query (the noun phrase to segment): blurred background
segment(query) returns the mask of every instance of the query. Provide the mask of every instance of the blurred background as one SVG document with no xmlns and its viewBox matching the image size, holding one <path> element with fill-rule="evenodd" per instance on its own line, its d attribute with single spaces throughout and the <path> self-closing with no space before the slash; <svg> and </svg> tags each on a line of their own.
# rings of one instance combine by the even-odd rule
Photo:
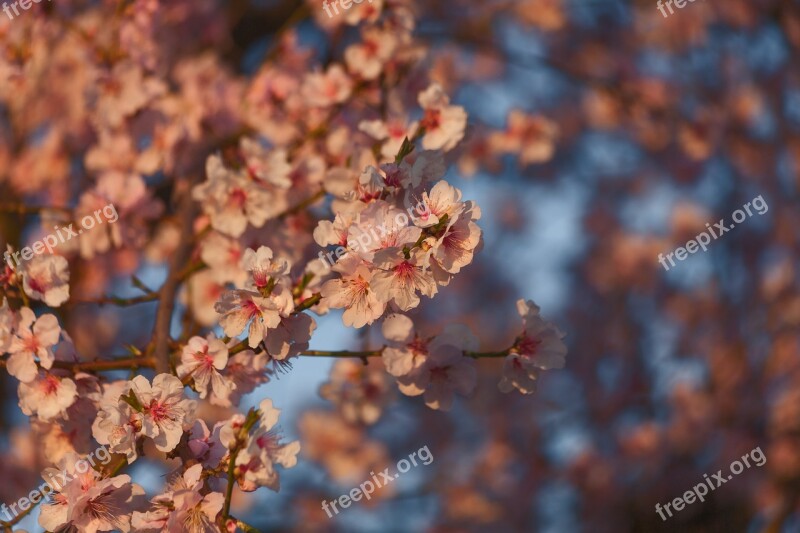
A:
<svg viewBox="0 0 800 533">
<path fill-rule="evenodd" d="M 298 466 L 282 473 L 280 494 L 264 489 L 234 500 L 234 513 L 263 531 L 290 531 L 800 532 L 800 310 L 798 250 L 800 246 L 800 2 L 789 0 L 698 0 L 664 18 L 655 1 L 561 0 L 387 2 L 384 8 L 403 3 L 414 11 L 416 44 L 427 52 L 421 68 L 470 114 L 462 147 L 448 154 L 448 180 L 481 206 L 485 247 L 455 281 L 410 315 L 432 333 L 453 322 L 465 323 L 479 336 L 483 351 L 506 348 L 521 329 L 515 300 L 531 298 L 568 337 L 567 368 L 542 375 L 536 395 L 502 394 L 497 388 L 502 362 L 480 361 L 478 390 L 448 413 L 427 409 L 420 400 L 397 394 L 374 426 L 349 423 L 317 390 L 328 379 L 334 360 L 305 357 L 245 398 L 242 410 L 269 396 L 281 410 L 282 433 L 303 443 Z M 80 95 L 85 73 L 71 40 L 58 41 L 53 25 L 92 20 L 102 41 L 102 14 L 116 3 L 53 0 L 0 25 L 0 204 L 73 205 L 94 168 L 104 168 L 96 149 L 112 160 L 115 153 L 94 134 L 83 109 L 98 102 Z M 146 1 L 119 3 L 136 14 L 126 33 L 142 55 L 154 54 L 154 70 L 173 73 L 190 57 L 192 74 L 174 74 L 167 85 L 207 92 L 202 113 L 221 116 L 268 61 L 292 61 L 276 42 L 289 39 L 319 63 L 341 56 L 355 29 L 331 24 L 319 1 Z M 0 501 L 12 502 L 38 484 L 42 442 L 17 407 L 16 382 L 3 372 L 0 387 L 4 401 L 0 423 Z M 59 312 L 81 353 L 106 356 L 122 344 L 148 340 L 156 305 L 127 307 L 68 306 Z M 166 276 L 160 239 L 150 238 L 140 247 L 78 261 L 72 269 L 73 293 L 133 295 L 131 274 L 157 288 Z M 425 445 L 434 457 L 432 464 L 416 467 L 385 489 L 329 519 L 320 507 Z M 768 458 L 663 522 L 655 510 L 758 446 Z M 768 207 L 666 272 L 657 260 L 759 195 Z M 320 317 L 310 349 L 375 349 L 382 341 L 378 327 L 357 331 L 342 326 L 339 312 Z M 46 217 L 6 211 L 0 214 L 0 244 L 18 246 L 48 231 Z M 150 493 L 159 490 L 167 466 L 144 459 L 127 472 Z M 188 169 L 209 147 L 198 140 L 173 149 L 173 167 Z M 174 186 L 160 174 L 142 172 L 155 197 L 167 203 Z M 308 228 L 328 214 L 324 205 L 297 219 Z M 57 66 L 30 65 L 29 57 L 58 57 Z M 30 70 L 48 74 L 31 86 Z M 20 525 L 36 532 L 35 514 Z M 168 241 L 170 232 L 159 226 L 157 235 Z"/>
</svg>

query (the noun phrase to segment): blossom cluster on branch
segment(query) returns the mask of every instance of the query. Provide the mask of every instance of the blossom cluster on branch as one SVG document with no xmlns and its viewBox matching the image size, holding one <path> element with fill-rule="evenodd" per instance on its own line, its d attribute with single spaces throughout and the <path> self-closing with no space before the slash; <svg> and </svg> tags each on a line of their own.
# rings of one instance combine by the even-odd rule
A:
<svg viewBox="0 0 800 533">
<path fill-rule="evenodd" d="M 393 398 L 389 375 L 404 395 L 421 396 L 430 409 L 450 409 L 455 395 L 470 395 L 477 385 L 476 358 L 503 358 L 502 390 L 530 394 L 541 371 L 564 367 L 566 350 L 560 331 L 542 319 L 534 302 L 519 300 L 520 334 L 505 351 L 482 352 L 468 327 L 451 325 L 435 336 L 423 336 L 407 313 L 440 294 L 470 264 L 483 245 L 479 205 L 446 180 L 449 155 L 464 139 L 468 117 L 464 108 L 453 104 L 442 86 L 426 77 L 425 50 L 413 37 L 415 18 L 405 1 L 375 2 L 347 12 L 346 23 L 359 29 L 340 57 L 317 62 L 289 28 L 278 37 L 277 46 L 253 77 L 236 77 L 211 53 L 193 54 L 162 36 L 180 15 L 156 0 L 124 1 L 107 24 L 103 8 L 71 13 L 54 10 L 5 30 L 6 43 L 19 53 L 0 62 L 14 95 L 0 88 L 0 97 L 14 104 L 37 90 L 46 73 L 72 67 L 74 87 L 51 88 L 72 96 L 33 154 L 14 154 L 23 161 L 43 160 L 54 173 L 34 168 L 24 183 L 17 167 L 10 184 L 23 197 L 44 186 L 52 206 L 20 211 L 23 216 L 38 215 L 45 230 L 54 216 L 73 221 L 100 205 L 116 205 L 120 220 L 20 266 L 5 265 L 0 280 L 4 294 L 0 311 L 0 363 L 18 382 L 19 406 L 45 440 L 46 460 L 65 469 L 96 442 L 115 454 L 114 466 L 79 474 L 41 508 L 39 523 L 49 531 L 231 531 L 250 527 L 230 514 L 233 490 L 280 489 L 280 469 L 295 467 L 302 443 L 285 439 L 277 426 L 279 411 L 268 398 L 245 414 L 234 411 L 243 398 L 303 356 L 343 357 L 320 392 L 351 422 L 374 424 Z M 150 342 L 127 346 L 127 356 L 94 358 L 83 353 L 61 313 L 77 306 L 114 304 L 125 307 L 153 302 L 159 306 Z M 379 323 L 386 341 L 382 347 L 361 352 L 309 350 L 316 318 L 341 309 L 343 326 L 359 329 Z M 123 469 L 145 456 L 161 458 L 173 469 L 161 494 L 150 497 Z M 86 187 L 74 202 L 65 183 L 71 157 L 59 146 L 64 139 L 83 149 L 72 156 L 86 173 Z M 137 278 L 137 251 L 152 262 L 169 264 L 166 283 L 156 290 Z M 129 298 L 96 294 L 110 279 L 111 266 L 117 266 L 144 295 Z M 321 247 L 343 247 L 348 253 L 327 270 L 317 256 Z M 504 139 L 505 150 L 525 151 L 526 161 L 548 157 L 523 150 L 520 141 Z M 55 103 L 44 101 L 30 111 L 31 121 L 48 114 Z M 195 25 L 213 28 L 207 12 L 199 10 Z M 48 57 L 46 45 L 59 40 L 59 50 Z M 175 308 L 181 311 L 181 328 L 172 327 Z M 227 410 L 212 421 L 209 406 Z M 364 363 L 378 356 L 386 369 Z"/>
</svg>

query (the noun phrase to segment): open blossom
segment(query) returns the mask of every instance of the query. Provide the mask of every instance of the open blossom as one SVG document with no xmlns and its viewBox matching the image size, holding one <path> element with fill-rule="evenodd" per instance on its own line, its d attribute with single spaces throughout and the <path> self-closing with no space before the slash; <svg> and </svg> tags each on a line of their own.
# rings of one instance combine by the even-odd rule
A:
<svg viewBox="0 0 800 533">
<path fill-rule="evenodd" d="M 82 195 L 76 210 L 76 216 L 83 217 L 92 215 L 101 209 L 107 223 L 93 227 L 90 235 L 81 236 L 78 242 L 82 258 L 90 259 L 99 253 L 104 253 L 113 248 L 118 248 L 123 246 L 140 247 L 146 242 L 147 232 L 147 221 L 155 219 L 163 212 L 163 206 L 159 199 L 154 199 L 141 175 L 108 170 L 98 178 L 96 186 Z"/>
<path fill-rule="evenodd" d="M 251 177 L 271 186 L 287 189 L 293 184 L 289 176 L 292 168 L 288 161 L 287 151 L 280 149 L 269 151 L 256 141 L 246 138 L 241 139 L 240 148 L 245 161 L 246 168 Z"/>
<path fill-rule="evenodd" d="M 260 418 L 255 430 L 249 439 L 247 447 L 238 453 L 236 460 L 236 464 L 242 472 L 238 479 L 241 489 L 247 491 L 251 491 L 261 486 L 265 486 L 275 491 L 279 491 L 280 483 L 279 476 L 275 467 L 277 465 L 287 468 L 294 467 L 298 461 L 296 457 L 300 450 L 300 445 L 299 441 L 283 443 L 279 432 L 275 428 L 281 410 L 274 408 L 271 399 L 265 399 L 259 404 Z"/>
<path fill-rule="evenodd" d="M 412 396 L 424 393 L 424 402 L 433 409 L 449 410 L 452 405 L 456 392 L 463 396 L 470 394 L 475 388 L 477 381 L 477 373 L 474 360 L 464 356 L 462 350 L 454 346 L 448 345 L 443 345 L 432 350 L 425 362 L 409 380 L 399 382 L 403 393 Z"/>
<path fill-rule="evenodd" d="M 425 113 L 419 125 L 426 130 L 422 142 L 423 147 L 427 150 L 440 150 L 448 151 L 454 148 L 464 137 L 467 120 L 467 115 L 463 107 L 450 105 L 450 99 L 439 84 L 433 84 L 419 95 L 418 101 Z"/>
<path fill-rule="evenodd" d="M 272 358 L 278 361 L 283 361 L 290 357 L 300 354 L 308 349 L 312 334 L 316 327 L 316 323 L 312 316 L 305 313 L 301 313 L 282 318 L 280 324 L 272 331 L 265 341 L 267 352 Z"/>
<path fill-rule="evenodd" d="M 257 250 L 249 249 L 245 250 L 242 260 L 242 268 L 250 274 L 250 278 L 248 282 L 247 288 L 251 290 L 261 290 L 266 288 L 270 282 L 274 284 L 281 282 L 288 285 L 289 281 L 288 275 L 290 270 L 290 265 L 289 261 L 283 258 L 273 258 L 273 251 L 268 247 L 262 246 Z"/>
<path fill-rule="evenodd" d="M 517 309 L 523 321 L 523 331 L 517 339 L 510 354 L 506 358 L 503 369 L 503 376 L 499 384 L 500 391 L 509 392 L 515 388 L 524 394 L 532 394 L 535 390 L 535 381 L 540 371 L 561 368 L 565 366 L 567 348 L 562 339 L 564 335 L 552 324 L 544 321 L 539 314 L 540 308 L 531 301 L 518 300 Z"/>
<path fill-rule="evenodd" d="M 243 290 L 226 291 L 220 300 L 215 306 L 216 311 L 222 315 L 220 322 L 226 335 L 233 337 L 243 333 L 249 322 L 248 339 L 251 349 L 256 347 L 268 336 L 268 331 L 277 327 L 281 321 L 281 317 L 289 316 L 294 306 L 291 291 L 283 286 L 278 284 L 272 291 L 268 297 L 263 297 L 259 292 Z"/>
<path fill-rule="evenodd" d="M 348 247 L 366 261 L 372 261 L 376 252 L 390 248 L 408 246 L 413 246 L 421 234 L 421 229 L 409 224 L 409 218 L 406 213 L 382 201 L 379 201 L 371 204 L 359 214 L 355 223 L 351 225 L 348 231 Z"/>
<path fill-rule="evenodd" d="M 242 269 L 240 264 L 244 253 L 243 247 L 238 240 L 229 237 L 213 230 L 210 235 L 202 241 L 201 258 L 209 268 L 215 280 L 221 283 L 231 282 L 236 286 L 243 286 L 247 280 L 246 272 Z"/>
<path fill-rule="evenodd" d="M 251 392 L 260 385 L 269 381 L 270 371 L 267 367 L 268 355 L 263 352 L 256 353 L 251 350 L 244 350 L 230 357 L 223 374 L 236 384 L 236 388 L 232 392 L 230 396 L 230 400 L 233 405 L 238 405 L 242 396 Z M 237 342 L 234 338 L 229 346 L 233 346 Z"/>
<path fill-rule="evenodd" d="M 177 476 L 169 485 L 167 491 L 151 499 L 151 508 L 146 512 L 133 512 L 131 523 L 135 531 L 144 532 L 192 533 L 215 533 L 220 530 L 216 525 L 216 519 L 223 507 L 225 498 L 222 493 L 210 492 L 203 496 L 202 465 L 196 464 L 186 470 L 182 476 Z"/>
<path fill-rule="evenodd" d="M 381 150 L 381 154 L 384 158 L 393 159 L 397 154 L 406 138 L 411 139 L 416 133 L 419 125 L 417 121 L 408 123 L 406 118 L 402 116 L 395 116 L 389 118 L 386 122 L 379 120 L 362 121 L 359 125 L 359 129 L 378 141 L 384 141 Z"/>
<path fill-rule="evenodd" d="M 424 252 L 418 249 L 409 253 L 407 258 L 401 248 L 388 248 L 376 254 L 373 263 L 380 269 L 373 275 L 372 286 L 380 297 L 403 311 L 417 307 L 420 301 L 417 291 L 430 298 L 434 296 L 437 290 L 437 285 L 431 273 L 423 268 L 425 261 Z"/>
<path fill-rule="evenodd" d="M 366 80 L 373 80 L 379 76 L 386 62 L 390 60 L 398 44 L 397 39 L 392 33 L 373 27 L 368 27 L 362 33 L 362 42 L 351 45 L 345 50 L 345 57 L 348 68 L 351 72 Z"/>
<path fill-rule="evenodd" d="M 240 237 L 247 227 L 248 223 L 255 227 L 262 227 L 267 220 L 280 212 L 283 208 L 275 195 L 240 173 L 225 168 L 219 155 L 213 155 L 208 158 L 206 165 L 207 180 L 192 189 L 193 198 L 202 204 L 204 212 L 210 217 L 212 227 L 219 232 L 235 237 Z"/>
<path fill-rule="evenodd" d="M 47 305 L 53 307 L 58 307 L 69 299 L 69 283 L 70 275 L 67 260 L 61 256 L 47 254 L 35 256 L 21 266 L 21 270 L 23 281 L 23 288 L 26 294 L 34 299 L 42 301 Z"/>
<path fill-rule="evenodd" d="M 434 226 L 440 223 L 446 215 L 449 221 L 455 221 L 465 209 L 465 203 L 461 201 L 462 194 L 460 190 L 441 179 L 428 191 L 422 193 L 422 201 L 427 208 L 425 212 L 419 216 L 415 223 L 419 226 L 423 228 Z"/>
<path fill-rule="evenodd" d="M 347 246 L 349 228 L 354 222 L 354 214 L 343 212 L 345 213 L 337 213 L 333 221 L 325 220 L 320 220 L 313 232 L 314 240 L 321 246 L 335 245 L 342 246 Z"/>
<path fill-rule="evenodd" d="M 472 262 L 475 252 L 480 248 L 482 241 L 482 231 L 475 221 L 481 217 L 480 207 L 470 201 L 465 203 L 464 209 L 456 218 L 448 220 L 446 226 L 438 231 L 435 236 L 427 238 L 424 244 L 428 251 L 428 263 L 433 269 L 438 282 L 442 285 L 447 285 L 450 277 Z"/>
<path fill-rule="evenodd" d="M 341 65 L 334 64 L 324 73 L 317 72 L 308 74 L 302 89 L 302 93 L 310 105 L 320 107 L 328 107 L 338 103 L 344 102 L 351 95 L 353 82 L 343 69 Z"/>
<path fill-rule="evenodd" d="M 61 329 L 55 316 L 50 314 L 43 315 L 37 319 L 31 309 L 24 306 L 20 311 L 20 321 L 14 336 L 11 340 L 8 350 L 10 354 L 7 364 L 7 369 L 10 374 L 22 382 L 30 382 L 37 376 L 38 370 L 35 360 L 37 357 L 42 368 L 51 369 L 54 359 L 53 348 L 58 342 L 61 333 Z"/>
<path fill-rule="evenodd" d="M 456 393 L 466 397 L 474 390 L 477 383 L 477 373 L 474 360 L 464 352 L 477 350 L 478 341 L 467 326 L 453 324 L 447 326 L 441 333 L 431 340 L 424 342 L 417 341 L 405 349 L 388 356 L 388 361 L 398 366 L 408 367 L 411 360 L 411 370 L 397 378 L 397 384 L 403 394 L 410 396 L 424 395 L 425 404 L 432 409 L 450 410 Z M 384 329 L 384 335 L 389 335 L 402 343 L 411 340 L 409 323 L 401 318 L 394 318 Z"/>
<path fill-rule="evenodd" d="M 38 523 L 48 531 L 77 531 L 95 533 L 99 531 L 131 531 L 130 515 L 144 504 L 144 490 L 138 485 L 131 482 L 129 475 L 121 475 L 103 480 L 99 473 L 92 469 L 86 460 L 81 460 L 76 454 L 67 454 L 59 464 L 62 469 L 48 468 L 41 474 L 45 481 L 64 479 L 62 473 L 67 473 L 67 482 L 62 486 L 58 486 L 52 497 L 52 503 L 43 503 Z"/>
<path fill-rule="evenodd" d="M 168 452 L 173 450 L 180 440 L 184 430 L 190 428 L 194 420 L 194 413 L 196 402 L 184 397 L 184 387 L 179 378 L 169 374 L 158 374 L 153 380 L 152 384 L 143 376 L 136 376 L 131 382 L 131 390 L 136 396 L 143 407 L 141 414 L 141 434 L 153 439 L 157 449 L 163 452 Z"/>
<path fill-rule="evenodd" d="M 384 321 L 382 325 L 382 333 L 388 342 L 388 346 L 383 350 L 382 359 L 388 373 L 396 377 L 406 376 L 410 374 L 421 366 L 427 358 L 428 352 L 428 340 L 419 337 L 414 331 L 413 321 L 407 316 L 400 314 L 390 314 Z"/>
<path fill-rule="evenodd" d="M 36 415 L 41 421 L 48 421 L 60 416 L 65 416 L 68 408 L 75 402 L 77 395 L 77 388 L 75 382 L 71 379 L 44 371 L 40 371 L 33 381 L 20 383 L 18 388 L 19 404 L 23 413 L 29 416 Z"/>
<path fill-rule="evenodd" d="M 336 412 L 312 410 L 304 413 L 298 427 L 303 443 L 303 453 L 304 457 L 322 464 L 336 482 L 343 486 L 369 478 L 369 471 L 379 472 L 390 460 L 385 444 L 381 441 L 370 439 L 362 426 L 352 424 L 347 422 Z M 392 486 L 386 486 L 374 494 L 373 498 L 380 494 L 392 490 Z"/>
<path fill-rule="evenodd" d="M 385 302 L 370 285 L 374 273 L 356 256 L 347 256 L 334 265 L 333 270 L 341 274 L 342 278 L 330 280 L 324 283 L 320 292 L 327 305 L 333 308 L 344 308 L 343 321 L 344 325 L 359 328 L 376 320 L 383 314 L 385 307 Z"/>
<path fill-rule="evenodd" d="M 230 406 L 229 394 L 236 388 L 236 384 L 221 374 L 228 361 L 228 350 L 224 343 L 211 333 L 205 338 L 197 336 L 190 339 L 182 350 L 181 363 L 176 369 L 178 376 L 183 379 L 189 376 L 194 380 L 195 388 L 203 399 L 210 395 L 210 402 L 215 405 Z"/>
<path fill-rule="evenodd" d="M 121 396 L 127 394 L 130 389 L 129 382 L 120 380 L 106 385 L 99 403 L 101 407 L 92 425 L 92 436 L 102 445 L 107 446 L 110 452 L 126 455 L 129 464 L 134 462 L 138 456 L 136 444 L 136 439 L 142 427 L 140 414 L 135 411 L 129 404 L 121 400 Z"/>
</svg>

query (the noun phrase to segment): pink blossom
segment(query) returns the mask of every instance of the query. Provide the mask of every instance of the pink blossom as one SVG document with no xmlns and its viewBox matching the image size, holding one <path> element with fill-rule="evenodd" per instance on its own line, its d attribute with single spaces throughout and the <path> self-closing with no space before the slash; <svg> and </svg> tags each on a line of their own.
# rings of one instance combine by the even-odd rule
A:
<svg viewBox="0 0 800 533">
<path fill-rule="evenodd" d="M 141 434 L 153 439 L 157 449 L 163 452 L 168 452 L 173 450 L 180 440 L 183 432 L 193 424 L 196 401 L 184 398 L 184 387 L 181 380 L 170 374 L 157 374 L 153 380 L 152 385 L 143 375 L 136 376 L 131 382 L 131 390 L 136 396 L 143 407 L 141 414 Z"/>
<path fill-rule="evenodd" d="M 43 315 L 37 319 L 30 308 L 24 307 L 20 311 L 20 317 L 19 324 L 8 349 L 10 355 L 7 362 L 7 371 L 13 376 L 23 382 L 29 382 L 36 378 L 38 371 L 35 358 L 38 358 L 41 368 L 51 369 L 54 360 L 53 347 L 57 344 L 61 333 L 61 329 L 55 316 L 50 314 Z"/>
<path fill-rule="evenodd" d="M 341 274 L 342 278 L 330 280 L 324 283 L 320 292 L 326 304 L 333 308 L 344 308 L 343 321 L 344 325 L 359 328 L 376 321 L 383 313 L 385 308 L 385 303 L 370 285 L 373 273 L 358 257 L 349 256 L 336 263 L 333 270 Z"/>
<path fill-rule="evenodd" d="M 421 127 L 425 129 L 425 135 L 422 142 L 423 147 L 427 150 L 440 150 L 448 151 L 452 149 L 463 139 L 467 121 L 467 115 L 463 107 L 450 105 L 450 99 L 439 84 L 433 84 L 420 94 L 418 100 L 424 111 L 424 116 L 420 123 Z"/>
<path fill-rule="evenodd" d="M 205 338 L 197 336 L 190 338 L 186 346 L 182 349 L 181 363 L 176 369 L 178 376 L 183 379 L 191 377 L 201 399 L 205 399 L 210 394 L 210 402 L 215 405 L 230 406 L 229 396 L 236 387 L 235 383 L 224 377 L 221 373 L 228 361 L 228 350 L 224 343 L 218 339 L 211 333 Z"/>
<path fill-rule="evenodd" d="M 33 299 L 42 301 L 50 307 L 58 307 L 69 299 L 69 284 L 70 274 L 67 260 L 61 256 L 47 254 L 34 256 L 31 260 L 24 263 L 20 269 L 23 280 L 23 286 L 25 293 Z"/>
<path fill-rule="evenodd" d="M 29 416 L 36 415 L 41 421 L 48 421 L 57 417 L 66 416 L 67 409 L 75 402 L 77 395 L 77 387 L 73 380 L 44 371 L 40 371 L 33 381 L 20 383 L 18 388 L 19 404 L 23 413 Z"/>
</svg>

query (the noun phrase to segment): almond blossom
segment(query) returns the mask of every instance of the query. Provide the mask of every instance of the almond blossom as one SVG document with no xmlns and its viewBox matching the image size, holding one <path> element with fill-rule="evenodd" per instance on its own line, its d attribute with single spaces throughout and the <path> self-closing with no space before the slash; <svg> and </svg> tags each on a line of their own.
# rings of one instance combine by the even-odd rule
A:
<svg viewBox="0 0 800 533">
<path fill-rule="evenodd" d="M 359 125 L 359 129 L 379 141 L 383 141 L 380 154 L 384 157 L 393 159 L 400 149 L 403 143 L 406 138 L 410 139 L 414 137 L 418 129 L 419 124 L 416 120 L 408 123 L 406 118 L 402 116 L 391 117 L 385 122 L 381 120 L 376 120 L 362 121 Z"/>
<path fill-rule="evenodd" d="M 328 107 L 344 101 L 350 96 L 352 89 L 352 80 L 345 72 L 341 65 L 334 64 L 324 73 L 315 72 L 308 75 L 302 88 L 302 93 L 311 105 L 321 107 Z"/>
<path fill-rule="evenodd" d="M 332 269 L 341 274 L 341 278 L 327 281 L 321 288 L 320 293 L 327 305 L 333 308 L 344 308 L 343 319 L 344 325 L 359 328 L 376 320 L 383 314 L 386 304 L 371 286 L 373 272 L 356 257 L 349 256 L 339 261 Z"/>
<path fill-rule="evenodd" d="M 106 385 L 103 392 L 99 410 L 92 426 L 92 436 L 102 445 L 107 446 L 112 453 L 125 454 L 128 463 L 133 463 L 138 457 L 137 444 L 136 440 L 142 430 L 142 423 L 140 413 L 134 410 L 130 404 L 123 401 L 121 397 L 130 391 L 130 382 L 120 380 Z"/>
<path fill-rule="evenodd" d="M 170 484 L 167 491 L 151 499 L 151 509 L 145 512 L 134 512 L 131 523 L 136 531 L 153 531 L 175 533 L 214 533 L 219 531 L 216 519 L 223 507 L 224 495 L 217 492 L 209 492 L 203 495 L 202 465 L 196 464 L 185 471 L 182 476 L 176 476 Z"/>
<path fill-rule="evenodd" d="M 386 301 L 392 304 L 402 311 L 407 311 L 419 305 L 420 301 L 417 291 L 430 298 L 437 293 L 436 283 L 431 273 L 426 271 L 423 266 L 425 262 L 425 254 L 420 250 L 409 252 L 408 258 L 401 248 L 388 248 L 377 253 L 373 261 L 380 270 L 375 273 L 372 280 L 372 288 Z"/>
<path fill-rule="evenodd" d="M 7 363 L 8 373 L 25 383 L 32 381 L 36 377 L 38 372 L 36 358 L 42 368 L 48 369 L 52 367 L 54 359 L 53 347 L 57 344 L 61 333 L 61 329 L 55 316 L 50 314 L 43 315 L 37 319 L 30 308 L 24 307 L 20 310 L 20 317 L 18 326 L 8 348 L 9 356 Z"/>
<path fill-rule="evenodd" d="M 298 440 L 284 444 L 278 431 L 274 429 L 280 413 L 280 409 L 274 408 L 271 400 L 265 399 L 259 405 L 260 418 L 253 434 L 249 437 L 247 446 L 236 456 L 236 464 L 242 473 L 238 479 L 241 489 L 247 491 L 252 491 L 261 486 L 265 486 L 275 491 L 279 491 L 280 481 L 275 466 L 279 465 L 285 468 L 295 467 L 297 460 L 296 456 L 300 450 L 300 444 Z"/>
<path fill-rule="evenodd" d="M 450 105 L 450 99 L 439 84 L 432 84 L 426 90 L 419 94 L 418 101 L 424 112 L 424 116 L 420 123 L 425 132 L 422 142 L 423 147 L 427 150 L 440 150 L 448 151 L 454 148 L 464 136 L 467 119 L 467 115 L 463 107 Z"/>
<path fill-rule="evenodd" d="M 429 340 L 421 338 L 415 333 L 413 321 L 408 317 L 402 314 L 389 314 L 383 322 L 382 327 L 382 334 L 389 342 L 388 346 L 382 351 L 382 359 L 388 373 L 396 377 L 406 376 L 410 374 L 424 363 L 428 355 L 428 346 Z"/>
<path fill-rule="evenodd" d="M 20 382 L 18 389 L 18 395 L 20 399 L 20 408 L 24 414 L 31 416 L 36 415 L 41 421 L 48 421 L 59 416 L 66 416 L 67 409 L 75 402 L 77 395 L 77 388 L 74 380 L 44 371 L 39 371 L 38 376 L 30 382 Z"/>
<path fill-rule="evenodd" d="M 259 292 L 244 290 L 226 291 L 215 306 L 216 312 L 222 315 L 219 320 L 226 335 L 231 336 L 236 336 L 242 333 L 249 323 L 248 336 L 248 341 L 251 348 L 257 347 L 268 335 L 268 331 L 275 328 L 280 324 L 282 316 L 288 316 L 293 306 L 291 293 L 282 286 L 276 286 L 268 297 L 263 297 Z"/>
<path fill-rule="evenodd" d="M 539 314 L 540 308 L 531 301 L 519 300 L 516 305 L 523 322 L 523 331 L 517 339 L 504 363 L 503 376 L 499 384 L 500 391 L 509 392 L 515 388 L 524 394 L 532 394 L 535 390 L 535 382 L 541 370 L 559 369 L 564 367 L 567 348 L 562 340 L 564 336 L 555 326 L 543 320 Z"/>
<path fill-rule="evenodd" d="M 20 269 L 23 281 L 23 287 L 27 295 L 34 299 L 39 300 L 52 307 L 58 307 L 69 299 L 69 281 L 70 275 L 67 261 L 63 256 L 49 255 L 38 255 L 23 264 Z"/>
<path fill-rule="evenodd" d="M 206 165 L 207 181 L 196 186 L 192 192 L 193 198 L 202 203 L 204 212 L 209 215 L 213 229 L 237 238 L 244 232 L 248 224 L 257 227 L 263 226 L 266 220 L 280 212 L 281 206 L 276 204 L 274 195 L 267 190 L 240 173 L 225 168 L 220 157 L 215 155 L 208 157 Z"/>
<path fill-rule="evenodd" d="M 208 397 L 213 405 L 230 406 L 229 396 L 236 387 L 236 383 L 224 377 L 221 373 L 228 361 L 228 350 L 224 343 L 211 334 L 204 338 L 196 336 L 189 339 L 186 346 L 182 349 L 181 363 L 176 369 L 179 377 L 183 379 L 191 377 L 201 399 Z"/>
<path fill-rule="evenodd" d="M 362 35 L 363 41 L 349 46 L 345 52 L 345 59 L 349 70 L 364 79 L 369 80 L 375 79 L 381 72 L 384 65 L 392 56 L 398 43 L 396 37 L 390 32 L 382 31 L 376 28 L 368 28 L 363 31 Z"/>
<path fill-rule="evenodd" d="M 288 161 L 286 150 L 280 150 L 269 151 L 257 142 L 248 138 L 241 138 L 240 147 L 247 171 L 251 177 L 265 184 L 284 189 L 290 187 L 292 183 L 289 177 L 292 168 Z"/>
<path fill-rule="evenodd" d="M 180 440 L 184 430 L 190 428 L 194 421 L 194 412 L 197 402 L 184 398 L 184 387 L 180 380 L 171 374 L 159 374 L 153 379 L 152 384 L 143 376 L 137 376 L 130 382 L 131 392 L 135 395 L 142 407 L 140 415 L 141 427 L 141 434 L 154 440 L 157 449 L 164 452 L 172 451 Z"/>
<path fill-rule="evenodd" d="M 130 515 L 135 510 L 141 508 L 144 503 L 144 490 L 138 485 L 131 482 L 130 476 L 124 475 L 103 479 L 100 474 L 91 468 L 88 462 L 71 453 L 59 463 L 61 470 L 51 468 L 45 469 L 42 476 L 45 481 L 67 479 L 63 486 L 56 482 L 57 491 L 52 494 L 52 503 L 43 503 L 38 523 L 48 531 L 84 531 L 94 533 L 101 531 L 131 531 Z"/>
</svg>

